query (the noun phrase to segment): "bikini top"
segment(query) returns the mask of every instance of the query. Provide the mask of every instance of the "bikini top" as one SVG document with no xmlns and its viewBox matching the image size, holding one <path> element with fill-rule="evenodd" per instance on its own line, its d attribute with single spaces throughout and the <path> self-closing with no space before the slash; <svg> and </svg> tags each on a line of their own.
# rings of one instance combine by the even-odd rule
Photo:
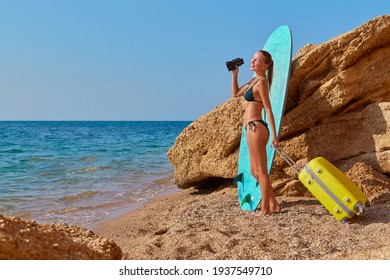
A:
<svg viewBox="0 0 390 280">
<path fill-rule="evenodd" d="M 258 101 L 254 99 L 253 93 L 253 89 L 254 85 L 262 78 L 258 79 L 249 89 L 248 88 L 244 95 L 244 99 L 249 102 L 255 102 L 262 103 L 262 101 Z"/>
</svg>

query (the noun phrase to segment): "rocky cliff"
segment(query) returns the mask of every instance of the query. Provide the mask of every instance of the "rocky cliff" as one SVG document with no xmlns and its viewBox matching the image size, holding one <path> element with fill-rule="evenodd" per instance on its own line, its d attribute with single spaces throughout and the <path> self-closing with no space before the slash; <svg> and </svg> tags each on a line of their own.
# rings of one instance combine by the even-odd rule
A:
<svg viewBox="0 0 390 280">
<path fill-rule="evenodd" d="M 319 45 L 307 45 L 299 50 L 292 62 L 291 78 L 289 83 L 287 103 L 280 135 L 281 145 L 288 154 L 301 165 L 318 156 L 323 156 L 340 168 L 367 193 L 370 199 L 375 199 L 389 192 L 390 182 L 390 16 L 386 15 L 371 20 L 359 27 Z M 166 153 L 174 168 L 174 181 L 181 188 L 208 186 L 234 178 L 237 173 L 239 146 L 243 114 L 242 99 L 230 99 L 188 126 L 177 138 L 173 147 Z M 271 175 L 274 188 L 284 195 L 309 195 L 288 166 L 282 159 L 276 157 Z"/>
</svg>

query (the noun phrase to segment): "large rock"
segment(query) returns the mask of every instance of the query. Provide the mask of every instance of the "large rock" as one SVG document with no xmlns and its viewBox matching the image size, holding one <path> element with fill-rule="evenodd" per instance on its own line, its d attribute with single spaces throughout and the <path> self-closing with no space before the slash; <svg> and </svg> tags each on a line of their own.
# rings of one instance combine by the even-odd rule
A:
<svg viewBox="0 0 390 280">
<path fill-rule="evenodd" d="M 168 151 L 167 155 L 174 168 L 174 182 L 181 188 L 187 188 L 194 185 L 199 186 L 206 185 L 211 182 L 223 178 L 233 178 L 237 172 L 238 162 L 238 150 L 240 143 L 240 137 L 242 125 L 242 119 L 243 109 L 241 99 L 230 99 L 188 126 L 177 138 L 173 147 Z"/>
<path fill-rule="evenodd" d="M 372 168 L 376 171 L 369 174 L 382 174 L 388 179 L 380 178 L 389 184 L 390 180 L 386 175 L 390 172 L 390 17 L 387 15 L 376 18 L 353 30 L 317 46 L 308 45 L 299 50 L 292 63 L 292 71 L 289 85 L 286 109 L 280 136 L 281 145 L 301 166 L 316 156 L 323 156 L 346 172 L 360 162 L 368 168 Z M 230 99 L 193 123 L 183 131 L 167 154 L 175 170 L 174 181 L 181 188 L 206 185 L 219 180 L 234 178 L 237 173 L 237 168 L 243 109 L 241 105 L 242 99 Z M 272 170 L 272 179 L 274 187 L 283 188 L 290 194 L 302 195 L 304 191 L 292 171 L 284 161 L 277 157 Z M 350 176 L 353 181 L 355 172 L 350 172 Z M 389 187 L 385 187 L 384 192 L 389 191 Z"/>
<path fill-rule="evenodd" d="M 122 258 L 122 251 L 114 242 L 105 238 L 99 237 L 89 230 L 80 227 L 63 224 L 56 224 L 46 225 L 38 224 L 34 221 L 29 221 L 13 217 L 5 217 L 0 214 L 0 260 L 18 260 L 16 259 L 32 260 L 113 260 Z"/>
</svg>

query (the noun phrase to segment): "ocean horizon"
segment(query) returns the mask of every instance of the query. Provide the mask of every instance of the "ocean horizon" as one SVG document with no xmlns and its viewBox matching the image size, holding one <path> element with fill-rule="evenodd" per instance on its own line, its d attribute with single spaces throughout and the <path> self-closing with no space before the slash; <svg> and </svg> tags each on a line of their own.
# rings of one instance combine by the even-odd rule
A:
<svg viewBox="0 0 390 280">
<path fill-rule="evenodd" d="M 33 220 L 42 223 L 65 223 L 73 225 L 87 226 L 111 217 L 116 213 L 132 208 L 136 204 L 177 188 L 172 181 L 173 177 L 173 168 L 165 155 L 183 129 L 189 125 L 191 121 L 63 121 L 41 121 L 29 120 L 27 121 L 0 121 L 1 138 L 0 143 L 0 215 L 15 216 Z"/>
</svg>

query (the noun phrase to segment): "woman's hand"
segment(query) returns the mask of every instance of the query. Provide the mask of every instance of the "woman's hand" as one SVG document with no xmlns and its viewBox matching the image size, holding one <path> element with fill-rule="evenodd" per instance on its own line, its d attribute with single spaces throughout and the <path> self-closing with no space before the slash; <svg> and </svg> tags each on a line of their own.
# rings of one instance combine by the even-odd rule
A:
<svg viewBox="0 0 390 280">
<path fill-rule="evenodd" d="M 272 147 L 278 148 L 279 146 L 279 141 L 277 137 L 273 137 L 271 144 L 271 148 Z"/>
<path fill-rule="evenodd" d="M 236 97 L 240 96 L 238 94 L 240 89 L 238 85 L 238 71 L 239 67 L 237 65 L 232 71 L 232 97 Z"/>
<path fill-rule="evenodd" d="M 234 75 L 238 75 L 239 69 L 239 67 L 238 66 L 234 66 L 236 67 L 232 70 L 232 74 Z"/>
</svg>

